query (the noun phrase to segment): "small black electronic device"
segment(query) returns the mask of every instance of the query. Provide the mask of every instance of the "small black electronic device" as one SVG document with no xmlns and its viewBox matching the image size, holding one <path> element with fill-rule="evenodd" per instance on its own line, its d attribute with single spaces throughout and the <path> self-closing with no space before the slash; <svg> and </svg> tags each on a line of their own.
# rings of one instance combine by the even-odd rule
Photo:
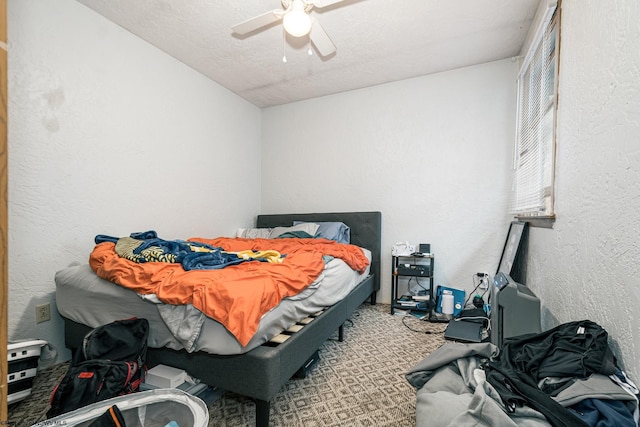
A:
<svg viewBox="0 0 640 427">
<path fill-rule="evenodd" d="M 479 308 L 469 308 L 461 311 L 457 317 L 456 315 L 456 319 L 467 322 L 478 323 L 484 326 L 484 327 L 488 326 L 490 320 L 488 316 L 484 310 Z"/>
<path fill-rule="evenodd" d="M 430 244 L 420 243 L 419 246 L 419 253 L 424 254 L 429 254 L 430 252 Z"/>
<path fill-rule="evenodd" d="M 478 323 L 461 320 L 455 320 L 450 322 L 445 330 L 444 335 L 445 339 L 456 341 L 469 342 L 473 342 L 478 343 L 482 341 L 482 335 L 483 325 Z"/>
<path fill-rule="evenodd" d="M 481 309 L 484 307 L 484 300 L 482 296 L 480 295 L 475 295 L 472 301 L 474 307 Z"/>
<path fill-rule="evenodd" d="M 402 264 L 397 267 L 397 274 L 407 276 L 430 276 L 430 266 L 426 265 Z"/>
</svg>

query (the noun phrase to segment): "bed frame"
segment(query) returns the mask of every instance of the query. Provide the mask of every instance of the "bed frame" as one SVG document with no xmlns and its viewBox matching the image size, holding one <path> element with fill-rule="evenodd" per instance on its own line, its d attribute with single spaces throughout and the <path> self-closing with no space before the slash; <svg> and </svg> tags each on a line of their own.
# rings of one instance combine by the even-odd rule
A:
<svg viewBox="0 0 640 427">
<path fill-rule="evenodd" d="M 380 288 L 381 234 L 381 212 L 350 212 L 345 213 L 322 213 L 258 215 L 256 226 L 262 228 L 272 228 L 278 226 L 291 226 L 293 221 L 339 221 L 349 225 L 351 233 L 351 243 L 372 250 L 372 262 L 369 276 L 341 301 L 324 310 L 298 332 L 278 346 L 268 343 L 253 349 L 245 354 L 228 356 L 214 355 L 203 352 L 190 353 L 164 348 L 148 348 L 147 367 L 163 364 L 183 369 L 196 378 L 207 384 L 254 399 L 256 403 L 256 427 L 265 427 L 269 426 L 270 401 L 327 339 L 337 331 L 339 342 L 344 340 L 343 324 L 362 303 L 370 298 L 371 305 L 376 303 L 376 293 Z M 65 345 L 73 351 L 81 345 L 84 336 L 91 328 L 65 318 Z"/>
</svg>

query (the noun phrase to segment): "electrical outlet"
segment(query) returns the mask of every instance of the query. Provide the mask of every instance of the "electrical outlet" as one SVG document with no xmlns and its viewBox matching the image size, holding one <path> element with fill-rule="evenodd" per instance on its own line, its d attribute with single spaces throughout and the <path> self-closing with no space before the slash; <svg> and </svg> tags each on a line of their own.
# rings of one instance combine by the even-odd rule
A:
<svg viewBox="0 0 640 427">
<path fill-rule="evenodd" d="M 484 290 L 489 288 L 489 277 L 487 273 L 477 273 L 477 275 L 480 279 L 480 281 L 479 288 Z"/>
<path fill-rule="evenodd" d="M 48 321 L 51 319 L 50 304 L 51 303 L 46 303 L 44 304 L 36 305 L 36 323 L 40 323 Z"/>
</svg>

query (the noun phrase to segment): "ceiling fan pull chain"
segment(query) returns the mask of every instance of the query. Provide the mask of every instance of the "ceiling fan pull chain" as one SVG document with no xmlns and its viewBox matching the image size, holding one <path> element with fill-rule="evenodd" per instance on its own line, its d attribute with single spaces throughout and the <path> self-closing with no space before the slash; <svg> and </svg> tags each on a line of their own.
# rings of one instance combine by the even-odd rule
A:
<svg viewBox="0 0 640 427">
<path fill-rule="evenodd" d="M 286 47 L 286 32 L 283 28 L 283 56 L 282 60 L 284 64 L 285 63 L 287 62 L 286 55 L 286 51 L 285 53 Z"/>
</svg>

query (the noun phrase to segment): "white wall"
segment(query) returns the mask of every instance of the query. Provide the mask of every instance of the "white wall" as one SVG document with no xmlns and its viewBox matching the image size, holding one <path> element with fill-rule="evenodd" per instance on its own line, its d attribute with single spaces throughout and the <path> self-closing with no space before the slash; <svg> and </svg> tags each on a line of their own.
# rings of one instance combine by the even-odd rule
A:
<svg viewBox="0 0 640 427">
<path fill-rule="evenodd" d="M 155 228 L 161 237 L 171 239 L 202 235 L 233 234 L 238 226 L 251 226 L 260 204 L 260 110 L 73 0 L 9 0 L 8 5 L 9 76 L 9 339 L 41 337 L 56 345 L 64 355 L 61 320 L 55 311 L 53 278 L 56 271 L 73 262 L 86 262 L 93 245 L 93 239 L 98 233 L 119 236 Z M 51 302 L 54 308 L 53 321 L 35 325 L 35 303 Z"/>
<path fill-rule="evenodd" d="M 473 272 L 495 272 L 506 236 L 509 220 L 506 216 L 515 116 L 515 82 L 517 67 L 510 59 L 267 109 L 263 110 L 262 211 L 266 213 L 295 212 L 380 210 L 383 216 L 383 252 L 381 301 L 390 302 L 390 250 L 393 242 L 430 243 L 435 257 L 436 284 L 471 290 Z"/>
<path fill-rule="evenodd" d="M 640 4 L 634 0 L 618 1 L 614 4 L 597 0 L 564 0 L 562 10 L 556 177 L 556 205 L 557 219 L 553 229 L 531 229 L 527 283 L 540 296 L 545 309 L 543 320 L 545 328 L 569 321 L 586 318 L 596 322 L 608 331 L 612 348 L 634 381 L 640 380 L 640 202 L 640 13 Z"/>
</svg>

